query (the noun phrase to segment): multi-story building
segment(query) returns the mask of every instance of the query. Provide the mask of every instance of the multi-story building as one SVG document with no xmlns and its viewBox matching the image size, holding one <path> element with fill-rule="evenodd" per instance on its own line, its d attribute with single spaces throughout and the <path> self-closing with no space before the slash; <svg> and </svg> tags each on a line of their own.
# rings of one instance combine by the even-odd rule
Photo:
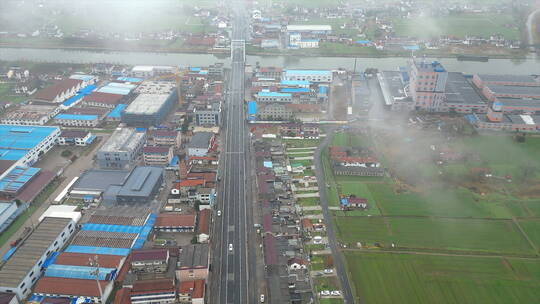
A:
<svg viewBox="0 0 540 304">
<path fill-rule="evenodd" d="M 276 67 L 262 67 L 258 69 L 256 73 L 257 77 L 270 78 L 276 79 L 280 79 L 283 71 L 282 68 Z"/>
<path fill-rule="evenodd" d="M 58 138 L 58 145 L 68 145 L 85 146 L 91 144 L 96 137 L 92 133 L 88 131 L 70 130 L 63 130 Z"/>
<path fill-rule="evenodd" d="M 136 281 L 133 285 L 131 292 L 131 304 L 161 304 L 176 303 L 176 291 L 174 279 L 158 279 L 152 280 Z"/>
<path fill-rule="evenodd" d="M 180 248 L 176 271 L 176 278 L 181 282 L 193 280 L 206 280 L 208 276 L 209 256 L 209 244 L 193 244 L 191 245 L 187 245 Z"/>
<path fill-rule="evenodd" d="M 167 145 L 175 147 L 179 147 L 181 143 L 181 133 L 177 131 L 173 130 L 154 130 L 151 134 L 151 136 L 155 145 Z"/>
<path fill-rule="evenodd" d="M 288 120 L 292 117 L 293 113 L 292 109 L 286 106 L 286 104 L 276 103 L 257 103 L 257 117 L 261 120 Z"/>
<path fill-rule="evenodd" d="M 60 134 L 60 128 L 52 126 L 24 126 L 0 125 L 0 148 L 3 152 L 0 156 L 0 160 L 11 160 L 16 162 L 12 166 L 30 166 L 35 163 L 38 159 L 55 145 Z M 0 178 L 4 177 L 4 174 L 0 174 Z M 7 169 L 4 173 L 8 171 Z"/>
<path fill-rule="evenodd" d="M 198 132 L 193 135 L 190 142 L 186 146 L 187 156 L 206 156 L 213 145 L 215 140 L 214 134 L 210 132 Z"/>
<path fill-rule="evenodd" d="M 433 61 L 432 63 L 418 62 L 414 59 L 409 60 L 410 80 L 409 84 L 411 96 L 414 102 L 415 108 L 430 111 L 439 111 L 440 108 L 444 107 L 445 91 L 448 77 L 448 73 L 444 67 L 439 62 Z"/>
<path fill-rule="evenodd" d="M 272 92 L 268 90 L 263 90 L 259 92 L 258 92 L 256 96 L 257 103 L 258 102 L 271 102 L 288 103 L 292 102 L 292 94 L 288 93 Z"/>
<path fill-rule="evenodd" d="M 137 160 L 143 149 L 146 139 L 146 134 L 143 132 L 138 132 L 134 129 L 130 128 L 121 128 L 123 129 L 116 130 L 95 155 L 101 168 L 112 168 L 119 169 L 129 167 Z"/>
<path fill-rule="evenodd" d="M 202 125 L 207 126 L 209 125 L 214 126 L 221 124 L 221 104 L 218 102 L 203 106 L 196 106 L 193 111 L 193 116 L 194 114 L 196 124 L 200 126 Z"/>
<path fill-rule="evenodd" d="M 164 118 L 169 112 L 178 99 L 176 91 L 174 91 L 170 94 L 140 94 L 125 110 L 122 114 L 121 121 L 129 125 L 145 126 L 158 125 L 161 123 Z"/>
<path fill-rule="evenodd" d="M 98 115 L 91 115 L 69 114 L 62 113 L 54 116 L 54 122 L 59 125 L 71 127 L 95 127 L 99 125 L 100 121 Z"/>
<path fill-rule="evenodd" d="M 330 83 L 333 79 L 333 75 L 332 71 L 328 70 L 285 70 L 282 76 L 282 80 L 289 81 L 308 81 L 316 83 Z"/>
<path fill-rule="evenodd" d="M 43 125 L 47 123 L 50 119 L 60 112 L 61 108 L 54 105 L 37 105 L 31 104 L 21 106 L 17 109 L 6 113 L 0 121 L 2 124 L 15 125 Z"/>
<path fill-rule="evenodd" d="M 32 232 L 27 239 L 23 240 L 21 245 L 17 249 L 0 268 L 0 292 L 10 292 L 15 293 L 21 302 L 30 294 L 32 287 L 43 272 L 43 263 L 50 257 L 53 252 L 60 250 L 71 236 L 75 230 L 76 223 L 81 216 L 75 218 L 69 217 L 60 217 L 58 213 L 55 217 L 46 217 L 42 219 Z"/>
<path fill-rule="evenodd" d="M 172 146 L 147 146 L 143 148 L 143 156 L 144 162 L 146 166 L 167 166 L 170 162 L 173 156 L 173 151 Z"/>
<path fill-rule="evenodd" d="M 163 273 L 167 271 L 169 260 L 169 251 L 166 249 L 141 249 L 132 251 L 131 260 L 131 268 L 132 272 L 137 273 Z"/>
</svg>

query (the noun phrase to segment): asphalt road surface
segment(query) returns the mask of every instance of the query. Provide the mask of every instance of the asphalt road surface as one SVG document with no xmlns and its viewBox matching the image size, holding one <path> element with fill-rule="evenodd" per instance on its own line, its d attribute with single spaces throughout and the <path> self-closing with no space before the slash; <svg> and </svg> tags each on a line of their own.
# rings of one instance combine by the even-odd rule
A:
<svg viewBox="0 0 540 304">
<path fill-rule="evenodd" d="M 253 226 L 251 219 L 251 201 L 246 197 L 248 181 L 246 177 L 248 162 L 249 142 L 244 109 L 245 36 L 247 24 L 241 3 L 231 3 L 235 14 L 233 18 L 231 51 L 232 57 L 231 71 L 229 79 L 229 92 L 226 100 L 223 138 L 224 148 L 221 153 L 221 184 L 218 196 L 218 207 L 221 211 L 221 217 L 217 217 L 214 229 L 214 246 L 213 267 L 212 302 L 221 304 L 238 303 L 254 303 L 258 301 L 256 293 L 257 288 L 250 279 L 254 270 L 249 268 L 254 266 L 253 255 L 247 252 L 256 250 L 256 244 L 248 237 Z"/>
</svg>

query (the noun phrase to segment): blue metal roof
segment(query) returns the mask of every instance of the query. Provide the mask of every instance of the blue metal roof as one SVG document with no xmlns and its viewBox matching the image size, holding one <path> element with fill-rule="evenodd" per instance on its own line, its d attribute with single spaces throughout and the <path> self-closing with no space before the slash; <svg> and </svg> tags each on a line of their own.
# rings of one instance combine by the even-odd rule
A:
<svg viewBox="0 0 540 304">
<path fill-rule="evenodd" d="M 281 92 L 286 93 L 306 93 L 310 92 L 310 89 L 308 88 L 283 88 L 282 87 Z"/>
<path fill-rule="evenodd" d="M 138 83 L 143 81 L 144 79 L 139 78 L 127 77 L 118 77 L 117 80 L 120 81 L 131 82 Z"/>
<path fill-rule="evenodd" d="M 121 225 L 103 224 L 89 223 L 85 223 L 84 225 L 83 223 L 81 230 L 97 231 L 112 232 L 133 233 L 140 233 L 142 229 L 142 226 L 135 226 Z"/>
<path fill-rule="evenodd" d="M 53 264 L 48 267 L 45 272 L 45 277 L 55 277 L 77 279 L 83 279 L 90 280 L 95 279 L 95 275 L 91 273 L 96 272 L 97 267 L 82 266 L 74 265 L 63 265 Z M 99 267 L 99 280 L 110 280 L 114 279 L 116 272 L 116 268 L 107 268 Z"/>
<path fill-rule="evenodd" d="M 289 97 L 293 96 L 289 93 L 270 92 L 268 92 L 270 91 L 261 91 L 260 93 L 259 91 L 257 95 L 261 97 Z"/>
<path fill-rule="evenodd" d="M 95 78 L 96 77 L 92 75 L 78 74 L 74 74 L 69 77 L 71 79 L 76 79 L 85 81 L 89 81 Z"/>
<path fill-rule="evenodd" d="M 127 104 L 119 104 L 106 116 L 109 118 L 120 118 L 123 111 L 127 106 Z"/>
<path fill-rule="evenodd" d="M 319 93 L 322 94 L 326 94 L 327 92 L 327 87 L 325 86 L 319 86 Z"/>
<path fill-rule="evenodd" d="M 54 119 L 74 120 L 83 120 L 88 121 L 95 120 L 99 119 L 97 115 L 89 115 L 69 114 L 65 114 L 64 113 L 56 115 Z"/>
<path fill-rule="evenodd" d="M 288 75 L 292 74 L 297 75 L 331 75 L 332 73 L 331 71 L 327 70 L 285 70 L 285 74 Z"/>
<path fill-rule="evenodd" d="M 70 245 L 66 248 L 65 252 L 81 253 L 96 254 L 106 254 L 115 255 L 126 256 L 130 253 L 130 249 L 124 248 L 99 247 L 91 246 Z"/>
<path fill-rule="evenodd" d="M 170 167 L 178 165 L 179 159 L 179 158 L 176 154 L 171 160 L 169 163 L 169 165 Z"/>
<path fill-rule="evenodd" d="M 282 85 L 297 86 L 301 86 L 310 85 L 310 81 L 304 80 L 282 80 L 280 84 Z"/>
<path fill-rule="evenodd" d="M 41 170 L 40 168 L 24 167 L 18 166 L 8 172 L 6 176 L 0 180 L 0 191 L 9 192 L 17 192 Z"/>
<path fill-rule="evenodd" d="M 248 114 L 251 115 L 256 115 L 257 113 L 257 103 L 254 101 L 249 101 L 248 104 Z"/>
<path fill-rule="evenodd" d="M 0 160 L 18 160 L 23 157 L 32 149 L 54 132 L 60 129 L 57 127 L 31 126 L 0 125 Z"/>
<path fill-rule="evenodd" d="M 17 249 L 17 247 L 14 247 L 10 248 L 2 258 L 3 261 L 7 261 L 15 252 Z"/>
<path fill-rule="evenodd" d="M 156 214 L 151 213 L 148 218 L 140 233 L 132 247 L 134 249 L 141 249 L 147 239 L 148 236 L 152 230 L 156 219 Z"/>
<path fill-rule="evenodd" d="M 88 95 L 96 89 L 96 86 L 94 85 L 88 85 L 80 90 L 76 95 L 63 102 L 63 105 L 67 107 L 68 107 L 76 103 L 80 100 L 85 96 Z"/>
</svg>

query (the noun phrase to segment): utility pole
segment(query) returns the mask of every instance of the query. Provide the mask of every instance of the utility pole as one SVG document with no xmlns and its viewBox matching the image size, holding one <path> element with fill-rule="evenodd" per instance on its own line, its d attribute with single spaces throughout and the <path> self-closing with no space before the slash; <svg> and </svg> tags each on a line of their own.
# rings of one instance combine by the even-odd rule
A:
<svg viewBox="0 0 540 304">
<path fill-rule="evenodd" d="M 99 277 L 100 272 L 99 267 L 98 257 L 97 255 L 93 256 L 95 257 L 89 258 L 89 264 L 87 264 L 91 267 L 95 267 L 95 270 L 91 270 L 90 274 L 95 276 L 96 282 L 97 285 L 99 290 L 100 296 L 100 298 L 97 303 L 99 303 L 97 304 L 103 303 L 103 293 L 102 288 L 100 284 Z"/>
</svg>

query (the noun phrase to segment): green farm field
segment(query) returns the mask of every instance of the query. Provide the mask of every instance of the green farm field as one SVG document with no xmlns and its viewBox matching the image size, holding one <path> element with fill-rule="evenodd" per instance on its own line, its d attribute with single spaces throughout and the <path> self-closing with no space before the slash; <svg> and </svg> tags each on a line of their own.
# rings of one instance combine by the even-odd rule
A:
<svg viewBox="0 0 540 304">
<path fill-rule="evenodd" d="M 462 38 L 466 36 L 478 36 L 488 38 L 492 35 L 496 34 L 500 34 L 509 39 L 520 39 L 520 33 L 516 22 L 512 16 L 495 14 L 464 14 L 460 15 L 454 15 L 442 17 L 417 17 L 410 19 L 395 19 L 393 22 L 394 29 L 398 36 L 405 36 L 422 38 L 426 39 L 446 35 Z"/>
<path fill-rule="evenodd" d="M 340 241 L 351 244 L 358 242 L 366 243 L 372 246 L 376 241 L 388 247 L 393 241 L 398 247 L 415 248 L 422 250 L 449 250 L 517 254 L 534 254 L 534 251 L 516 225 L 510 220 L 459 219 L 455 218 L 429 218 L 407 217 L 335 217 L 336 232 Z"/>
<path fill-rule="evenodd" d="M 373 253 L 360 253 L 348 251 L 344 253 L 348 265 L 349 275 L 354 277 L 353 286 L 357 298 L 361 298 L 364 303 L 436 303 L 440 304 L 461 303 L 496 303 L 500 304 L 537 303 L 540 296 L 540 261 L 508 258 L 487 258 L 455 256 L 412 255 L 408 254 Z"/>
</svg>

